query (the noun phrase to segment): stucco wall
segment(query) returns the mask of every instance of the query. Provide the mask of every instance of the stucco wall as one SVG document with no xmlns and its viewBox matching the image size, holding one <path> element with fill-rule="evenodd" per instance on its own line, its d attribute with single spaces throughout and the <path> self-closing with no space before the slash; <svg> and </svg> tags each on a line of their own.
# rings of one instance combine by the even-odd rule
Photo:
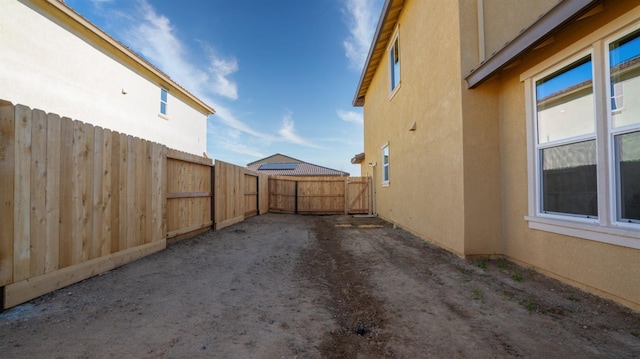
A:
<svg viewBox="0 0 640 359">
<path fill-rule="evenodd" d="M 538 17 L 546 12 L 553 6 L 559 2 L 559 0 L 481 0 L 480 2 L 483 8 L 485 48 L 486 57 L 500 49 L 509 41 L 515 37 L 521 30 L 531 25 Z"/>
<path fill-rule="evenodd" d="M 568 47 L 607 24 L 616 23 L 623 24 L 616 19 L 619 14 L 627 12 L 632 8 L 631 2 L 624 3 L 606 1 L 602 13 L 574 24 L 554 36 L 554 43 L 531 53 L 523 57 L 521 64 L 500 74 L 499 88 L 500 104 L 500 148 L 502 167 L 501 176 L 502 180 L 503 248 L 507 257 L 573 284 L 599 294 L 619 301 L 640 310 L 640 250 L 581 238 L 561 235 L 539 230 L 530 229 L 525 217 L 528 213 L 528 193 L 525 97 L 524 84 L 520 80 L 520 74 Z M 640 8 L 635 8 L 635 12 L 640 15 Z"/>
<path fill-rule="evenodd" d="M 206 151 L 206 116 L 169 94 L 167 119 L 158 116 L 160 104 L 160 84 L 141 76 L 104 53 L 93 44 L 89 44 L 63 27 L 49 19 L 35 7 L 30 7 L 28 2 L 3 0 L 0 15 L 0 99 L 22 104 L 106 128 L 164 144 L 169 147 L 199 155 Z M 122 94 L 123 88 L 128 94 Z"/>
<path fill-rule="evenodd" d="M 362 167 L 362 175 L 373 175 L 376 191 L 376 208 L 379 215 L 423 237 L 459 254 L 464 252 L 464 222 L 462 148 L 462 130 L 460 82 L 460 46 L 456 39 L 459 31 L 458 18 L 458 3 L 450 1 L 410 1 L 405 1 L 405 7 L 399 19 L 399 28 L 401 72 L 401 84 L 394 97 L 389 100 L 389 63 L 386 54 L 377 70 L 365 99 L 364 111 L 365 123 L 365 147 L 366 157 Z M 390 186 L 381 187 L 382 161 L 380 147 L 389 141 L 390 157 Z M 374 169 L 367 166 L 367 162 L 378 162 Z M 416 127 L 415 131 L 408 130 L 415 121 Z M 429 34 L 429 41 L 425 41 L 425 34 Z"/>
</svg>

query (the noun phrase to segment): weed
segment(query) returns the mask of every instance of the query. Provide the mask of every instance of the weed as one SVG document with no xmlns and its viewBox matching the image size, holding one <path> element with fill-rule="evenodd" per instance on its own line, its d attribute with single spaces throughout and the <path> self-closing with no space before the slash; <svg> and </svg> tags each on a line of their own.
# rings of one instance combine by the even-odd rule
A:
<svg viewBox="0 0 640 359">
<path fill-rule="evenodd" d="M 518 282 L 521 282 L 523 279 L 523 274 L 519 271 L 514 271 L 512 275 L 512 279 Z"/>
<path fill-rule="evenodd" d="M 534 311 L 535 310 L 537 306 L 536 306 L 535 302 L 530 299 L 524 299 L 520 301 L 520 304 L 524 306 L 527 310 L 530 313 Z"/>
<path fill-rule="evenodd" d="M 477 267 L 484 269 L 488 268 L 487 267 L 487 264 L 485 260 L 481 260 L 477 263 Z"/>
<path fill-rule="evenodd" d="M 567 298 L 567 299 L 574 302 L 580 302 L 580 299 L 572 295 Z"/>
<path fill-rule="evenodd" d="M 637 338 L 640 338 L 640 333 L 636 332 L 630 332 L 630 334 Z"/>
<path fill-rule="evenodd" d="M 472 297 L 475 300 L 479 300 L 483 299 L 484 296 L 482 291 L 479 289 L 474 287 Z"/>
<path fill-rule="evenodd" d="M 508 266 L 508 261 L 504 259 L 499 259 L 498 258 L 497 263 L 498 268 L 502 269 L 506 269 Z"/>
</svg>

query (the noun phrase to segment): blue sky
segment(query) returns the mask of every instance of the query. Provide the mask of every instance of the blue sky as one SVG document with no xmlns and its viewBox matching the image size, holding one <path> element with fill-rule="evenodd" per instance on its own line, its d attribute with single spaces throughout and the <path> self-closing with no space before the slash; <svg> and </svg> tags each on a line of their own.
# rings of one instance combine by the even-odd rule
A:
<svg viewBox="0 0 640 359">
<path fill-rule="evenodd" d="M 359 175 L 359 166 L 350 164 L 350 158 L 363 150 L 362 108 L 353 108 L 351 104 L 384 0 L 207 0 L 66 0 L 66 4 L 114 37 L 140 54 L 191 92 L 216 109 L 216 114 L 208 119 L 207 130 L 208 147 L 207 154 L 211 157 L 243 166 L 260 158 L 280 153 L 306 161 Z"/>
</svg>

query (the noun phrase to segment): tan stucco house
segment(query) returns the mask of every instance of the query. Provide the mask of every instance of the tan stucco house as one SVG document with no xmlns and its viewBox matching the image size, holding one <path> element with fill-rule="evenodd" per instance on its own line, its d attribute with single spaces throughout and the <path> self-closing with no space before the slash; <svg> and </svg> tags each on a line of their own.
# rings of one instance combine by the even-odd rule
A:
<svg viewBox="0 0 640 359">
<path fill-rule="evenodd" d="M 153 65 L 83 17 L 59 0 L 0 0 L 0 100 L 21 104 L 105 128 L 166 145 L 172 148 L 201 156 L 206 150 L 207 117 L 215 112 L 213 108 L 195 96 Z"/>
<path fill-rule="evenodd" d="M 361 173 L 373 177 L 377 215 L 461 256 L 502 256 L 581 288 L 640 310 L 640 1 L 592 0 L 386 0 L 353 103 L 364 108 L 364 152 L 351 160 L 361 164 Z"/>
</svg>

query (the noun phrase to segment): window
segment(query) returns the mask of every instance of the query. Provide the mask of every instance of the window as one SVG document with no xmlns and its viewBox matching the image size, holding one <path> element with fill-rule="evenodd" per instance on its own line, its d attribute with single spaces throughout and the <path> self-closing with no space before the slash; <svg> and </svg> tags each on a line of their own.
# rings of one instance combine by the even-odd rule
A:
<svg viewBox="0 0 640 359">
<path fill-rule="evenodd" d="M 608 48 L 608 71 L 611 94 L 610 128 L 613 154 L 612 159 L 614 166 L 613 174 L 615 190 L 616 220 L 631 223 L 640 223 L 640 29 L 609 43 Z M 626 108 L 623 103 L 623 93 L 627 100 Z"/>
<path fill-rule="evenodd" d="M 597 217 L 596 145 L 595 134 L 594 99 L 592 80 L 592 66 L 591 55 L 587 55 L 563 68 L 536 81 L 537 150 L 541 188 L 541 211 L 545 213 L 554 213 L 590 217 Z"/>
<path fill-rule="evenodd" d="M 398 34 L 396 33 L 388 52 L 389 52 L 390 74 L 390 91 L 393 93 L 398 87 L 400 83 L 400 60 L 399 45 Z"/>
<path fill-rule="evenodd" d="M 160 97 L 160 114 L 165 115 L 166 117 L 167 113 L 168 93 L 166 89 L 161 88 Z"/>
<path fill-rule="evenodd" d="M 640 248 L 640 129 L 640 27 L 605 39 L 585 40 L 582 50 L 551 67 L 530 70 L 531 75 L 524 74 L 527 96 L 532 98 L 528 112 L 531 170 L 529 176 L 530 199 L 528 220 L 530 227 L 570 235 Z"/>
<path fill-rule="evenodd" d="M 383 186 L 388 186 L 389 184 L 389 146 L 387 142 L 382 148 L 382 182 Z"/>
</svg>

